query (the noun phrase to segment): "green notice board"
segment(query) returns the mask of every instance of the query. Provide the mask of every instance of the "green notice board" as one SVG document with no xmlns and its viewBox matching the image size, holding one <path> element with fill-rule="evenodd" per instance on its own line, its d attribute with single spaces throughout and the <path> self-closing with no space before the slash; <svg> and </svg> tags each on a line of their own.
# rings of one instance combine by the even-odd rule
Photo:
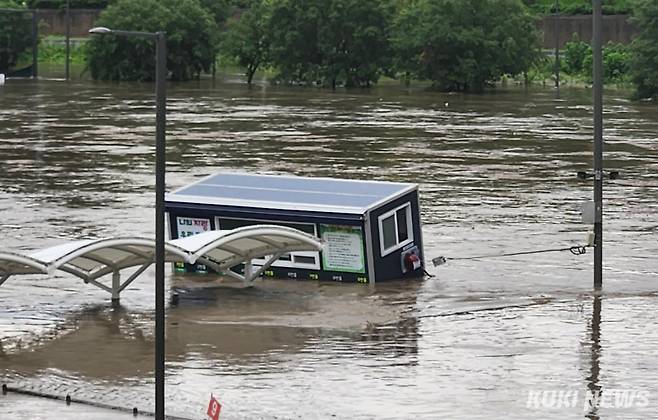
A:
<svg viewBox="0 0 658 420">
<path fill-rule="evenodd" d="M 319 224 L 320 235 L 326 244 L 322 252 L 323 269 L 327 271 L 331 271 L 355 273 L 365 273 L 365 263 L 363 243 L 363 232 L 361 227 L 357 226 L 329 225 Z"/>
</svg>

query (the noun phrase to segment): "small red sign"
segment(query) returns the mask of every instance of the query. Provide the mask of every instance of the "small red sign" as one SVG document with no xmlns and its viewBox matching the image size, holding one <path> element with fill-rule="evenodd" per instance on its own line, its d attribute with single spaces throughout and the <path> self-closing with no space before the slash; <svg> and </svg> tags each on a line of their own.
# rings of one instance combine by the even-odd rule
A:
<svg viewBox="0 0 658 420">
<path fill-rule="evenodd" d="M 211 394 L 211 397 L 207 411 L 208 419 L 213 420 L 218 420 L 221 409 L 221 405 L 215 397 Z"/>
</svg>

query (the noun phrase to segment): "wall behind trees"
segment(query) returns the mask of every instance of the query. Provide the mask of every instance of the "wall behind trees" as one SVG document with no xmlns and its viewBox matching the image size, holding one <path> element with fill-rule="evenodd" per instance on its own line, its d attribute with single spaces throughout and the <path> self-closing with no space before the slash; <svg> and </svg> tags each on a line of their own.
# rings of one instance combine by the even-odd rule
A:
<svg viewBox="0 0 658 420">
<path fill-rule="evenodd" d="M 543 33 L 543 48 L 555 48 L 555 19 L 558 19 L 558 28 L 559 44 L 562 48 L 566 42 L 572 41 L 574 32 L 578 34 L 579 39 L 589 43 L 592 38 L 592 15 L 572 15 L 568 16 L 546 16 L 538 23 L 540 31 Z M 602 35 L 604 44 L 610 42 L 626 44 L 630 43 L 637 32 L 635 28 L 629 21 L 628 15 L 604 15 L 603 20 Z"/>
<path fill-rule="evenodd" d="M 574 33 L 578 33 L 579 39 L 589 42 L 592 36 L 592 19 L 590 15 L 559 16 L 559 37 L 560 47 L 563 47 L 565 43 L 571 41 Z M 629 43 L 637 32 L 629 20 L 627 15 L 604 15 L 603 20 L 603 42 Z M 100 14 L 101 10 L 95 9 L 75 9 L 71 15 L 71 34 L 76 37 L 88 35 L 88 30 L 95 26 L 95 22 Z M 60 35 L 65 33 L 65 16 L 62 10 L 40 9 L 39 14 L 41 23 L 40 34 L 45 35 L 55 34 Z M 538 27 L 543 34 L 543 48 L 555 48 L 555 21 L 553 16 L 546 16 L 538 22 Z"/>
<path fill-rule="evenodd" d="M 65 12 L 61 10 L 49 9 L 39 9 L 40 35 L 63 35 L 66 31 L 66 25 Z M 71 20 L 71 36 L 75 37 L 88 36 L 88 30 L 95 26 L 95 23 L 99 16 L 102 10 L 96 9 L 72 9 L 70 14 Z"/>
</svg>

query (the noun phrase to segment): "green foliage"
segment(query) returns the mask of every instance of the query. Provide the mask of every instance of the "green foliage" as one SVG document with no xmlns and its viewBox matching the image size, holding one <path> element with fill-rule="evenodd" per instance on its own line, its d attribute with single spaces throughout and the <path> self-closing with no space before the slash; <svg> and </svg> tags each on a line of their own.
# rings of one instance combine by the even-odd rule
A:
<svg viewBox="0 0 658 420">
<path fill-rule="evenodd" d="M 0 50 L 0 73 L 6 73 L 15 66 L 20 55 L 32 45 L 31 30 L 31 14 L 19 12 L 0 12 Z M 0 0 L 0 8 L 11 9 L 26 9 L 23 5 L 17 1 L 11 0 Z"/>
<path fill-rule="evenodd" d="M 398 59 L 396 63 L 398 73 L 432 81 L 440 90 L 457 91 L 461 90 L 481 92 L 486 86 L 506 75 L 516 76 L 529 70 L 540 58 L 539 37 L 534 20 L 520 0 L 417 0 L 400 14 L 395 25 L 393 44 Z"/>
<path fill-rule="evenodd" d="M 630 68 L 631 54 L 628 47 L 624 45 L 610 42 L 603 47 L 602 55 L 603 67 L 603 78 L 605 83 L 622 83 L 627 81 Z M 565 58 L 563 63 L 564 65 L 563 69 L 568 75 L 584 77 L 591 81 L 593 61 L 592 50 L 590 45 L 574 37 L 573 40 L 565 44 L 564 53 Z"/>
<path fill-rule="evenodd" d="M 202 7 L 207 10 L 214 19 L 217 25 L 221 25 L 229 16 L 231 12 L 231 6 L 229 0 L 199 0 Z"/>
<path fill-rule="evenodd" d="M 27 0 L 26 3 L 28 8 L 35 9 L 65 9 L 67 0 Z M 69 7 L 72 9 L 101 9 L 106 8 L 111 0 L 69 0 Z"/>
<path fill-rule="evenodd" d="M 615 83 L 619 83 L 627 81 L 630 68 L 631 57 L 632 55 L 628 47 L 622 44 L 614 43 L 608 43 L 603 49 L 603 54 L 602 58 L 603 64 L 603 76 L 605 82 Z"/>
<path fill-rule="evenodd" d="M 635 95 L 639 98 L 651 98 L 658 99 L 658 2 L 655 0 L 635 0 L 633 4 L 633 13 L 632 22 L 639 30 L 638 34 L 631 45 L 631 79 L 636 89 Z"/>
<path fill-rule="evenodd" d="M 270 52 L 271 62 L 278 71 L 278 80 L 288 83 L 317 83 L 334 88 L 338 85 L 342 84 L 348 87 L 357 86 L 367 86 L 376 82 L 387 67 L 390 54 L 389 31 L 393 9 L 387 0 L 278 0 L 273 2 L 272 15 L 269 33 L 271 45 Z"/>
<path fill-rule="evenodd" d="M 167 66 L 172 80 L 187 80 L 199 76 L 202 71 L 208 72 L 215 56 L 216 24 L 207 11 L 201 7 L 198 0 L 116 0 L 100 16 L 97 25 L 119 30 L 144 31 L 148 32 L 167 31 Z M 155 44 L 153 40 L 134 37 L 120 37 L 112 35 L 95 35 L 89 41 L 87 51 L 87 59 L 92 78 L 106 80 L 153 80 L 155 76 Z"/>
<path fill-rule="evenodd" d="M 566 15 L 585 14 L 592 14 L 592 0 L 558 0 L 559 12 Z M 602 10 L 604 14 L 627 14 L 630 10 L 629 0 L 602 0 Z M 556 0 L 523 0 L 526 5 L 534 12 L 540 14 L 548 14 L 555 13 Z"/>
<path fill-rule="evenodd" d="M 38 51 L 38 61 L 41 62 L 57 64 L 61 64 L 65 63 L 66 55 L 66 48 L 63 37 L 49 37 L 41 41 Z M 85 60 L 85 47 L 84 43 L 71 43 L 70 48 L 70 63 L 83 64 Z"/>
<path fill-rule="evenodd" d="M 588 43 L 581 41 L 577 34 L 574 34 L 572 41 L 566 43 L 564 47 L 564 68 L 567 73 L 573 75 L 584 73 L 584 64 L 587 57 L 591 57 L 592 53 L 591 47 Z"/>
<path fill-rule="evenodd" d="M 532 64 L 525 74 L 525 79 L 524 81 L 529 83 L 536 82 L 544 82 L 555 77 L 555 62 L 553 58 L 546 56 L 541 56 L 537 61 Z"/>
<path fill-rule="evenodd" d="M 271 6 L 269 2 L 262 0 L 254 0 L 248 9 L 228 23 L 228 27 L 221 44 L 221 50 L 223 55 L 233 58 L 238 65 L 244 68 L 248 84 L 252 83 L 253 77 L 258 68 L 267 63 L 269 48 L 269 27 L 271 15 Z"/>
</svg>

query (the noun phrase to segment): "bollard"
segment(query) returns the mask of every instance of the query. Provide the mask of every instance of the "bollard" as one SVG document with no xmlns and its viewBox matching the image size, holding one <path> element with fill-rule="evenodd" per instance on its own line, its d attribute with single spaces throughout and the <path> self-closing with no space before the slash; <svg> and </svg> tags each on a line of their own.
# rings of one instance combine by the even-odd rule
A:
<svg viewBox="0 0 658 420">
<path fill-rule="evenodd" d="M 137 407 L 133 407 L 132 412 L 134 417 L 138 416 L 138 411 Z"/>
<path fill-rule="evenodd" d="M 4 384 L 2 386 L 2 394 L 5 395 L 7 394 L 8 390 L 7 386 L 8 385 Z"/>
<path fill-rule="evenodd" d="M 177 293 L 173 293 L 171 296 L 170 302 L 171 306 L 177 306 L 179 303 L 179 294 Z"/>
<path fill-rule="evenodd" d="M 71 404 L 71 398 L 69 394 L 67 394 L 66 397 L 66 404 L 69 405 Z"/>
</svg>

